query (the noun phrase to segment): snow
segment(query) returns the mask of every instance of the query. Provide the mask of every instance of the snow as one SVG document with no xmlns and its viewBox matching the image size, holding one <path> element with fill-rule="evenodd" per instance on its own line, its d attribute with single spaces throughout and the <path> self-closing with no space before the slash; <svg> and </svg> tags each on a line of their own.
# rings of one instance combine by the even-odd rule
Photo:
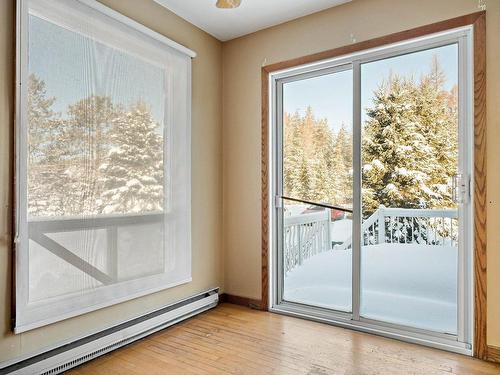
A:
<svg viewBox="0 0 500 375">
<path fill-rule="evenodd" d="M 409 244 L 382 244 L 362 247 L 362 282 L 361 313 L 363 317 L 441 332 L 456 334 L 457 329 L 457 248 L 448 246 L 440 246 Z M 309 259 L 285 276 L 284 300 L 345 311 L 351 311 L 351 250 L 338 250 L 319 254 Z"/>
<path fill-rule="evenodd" d="M 370 164 L 365 164 L 363 167 L 363 169 L 365 172 L 370 171 L 373 169 L 372 165 Z"/>
<path fill-rule="evenodd" d="M 137 179 L 134 178 L 128 181 L 127 180 L 126 187 L 132 188 L 131 187 L 137 188 L 141 188 L 143 186 L 141 182 Z M 122 186 L 123 191 L 124 191 L 128 190 L 126 189 L 123 187 Z"/>
<path fill-rule="evenodd" d="M 144 175 L 140 177 L 141 182 L 149 184 L 158 184 L 158 180 L 153 177 Z"/>
<path fill-rule="evenodd" d="M 384 164 L 378 159 L 374 159 L 371 163 L 375 168 L 382 170 L 386 169 L 385 168 Z"/>
<path fill-rule="evenodd" d="M 330 225 L 330 237 L 332 242 L 340 244 L 343 243 L 351 237 L 352 229 L 352 219 L 342 219 L 340 220 L 332 221 Z"/>
<path fill-rule="evenodd" d="M 108 153 L 108 156 L 111 156 L 115 154 L 123 154 L 123 150 L 119 147 L 115 146 L 113 147 L 111 147 Z"/>
</svg>

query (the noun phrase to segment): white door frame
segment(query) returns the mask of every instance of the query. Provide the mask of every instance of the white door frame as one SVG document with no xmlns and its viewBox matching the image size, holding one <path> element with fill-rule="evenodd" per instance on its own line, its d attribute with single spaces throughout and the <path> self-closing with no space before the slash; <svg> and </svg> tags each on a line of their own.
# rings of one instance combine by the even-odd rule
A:
<svg viewBox="0 0 500 375">
<path fill-rule="evenodd" d="M 459 28 L 335 58 L 271 73 L 269 77 L 269 117 L 271 121 L 270 154 L 270 192 L 271 200 L 269 229 L 271 249 L 268 259 L 271 272 L 269 287 L 269 305 L 271 311 L 323 322 L 362 331 L 399 339 L 472 356 L 473 323 L 473 197 L 470 193 L 473 189 L 473 131 L 473 30 L 471 25 Z M 353 219 L 352 238 L 361 238 L 361 93 L 360 68 L 362 64 L 401 55 L 443 46 L 458 43 L 459 121 L 459 169 L 466 172 L 465 202 L 459 206 L 459 216 L 458 297 L 458 335 L 446 334 L 363 318 L 359 316 L 360 302 L 360 261 L 361 241 L 353 241 L 352 250 L 353 277 L 352 284 L 352 313 L 340 312 L 286 301 L 282 299 L 283 285 L 282 260 L 282 237 L 280 233 L 283 224 L 282 185 L 282 105 L 283 83 L 349 69 L 353 70 L 353 167 L 355 172 L 353 178 Z"/>
</svg>

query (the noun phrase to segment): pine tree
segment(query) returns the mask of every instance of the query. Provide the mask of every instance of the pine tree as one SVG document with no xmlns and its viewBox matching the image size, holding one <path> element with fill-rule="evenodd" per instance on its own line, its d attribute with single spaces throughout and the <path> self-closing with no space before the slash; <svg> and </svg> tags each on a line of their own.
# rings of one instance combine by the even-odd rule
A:
<svg viewBox="0 0 500 375">
<path fill-rule="evenodd" d="M 65 215 L 78 215 L 85 214 L 94 215 L 98 213 L 102 186 L 99 182 L 101 178 L 100 166 L 105 160 L 111 146 L 110 134 L 113 123 L 123 112 L 122 107 L 115 105 L 109 97 L 92 95 L 68 106 L 66 119 L 59 138 L 59 147 L 63 153 L 59 165 L 64 168 L 63 177 L 60 183 L 60 188 L 65 191 L 63 204 Z"/>
<path fill-rule="evenodd" d="M 453 107 L 453 101 L 443 88 L 445 77 L 439 66 L 437 60 L 433 60 L 431 72 L 418 83 L 412 80 L 396 76 L 384 84 L 374 93 L 373 106 L 367 110 L 368 120 L 364 127 L 362 151 L 363 157 L 363 203 L 365 215 L 369 215 L 381 205 L 406 208 L 436 208 L 453 206 L 449 183 L 450 177 L 456 174 L 457 162 L 457 124 L 456 111 Z"/>
<path fill-rule="evenodd" d="M 432 183 L 435 189 L 441 190 L 442 198 L 441 207 L 452 206 L 451 197 L 451 191 L 449 188 L 449 178 L 457 174 L 458 160 L 458 91 L 455 86 L 450 92 L 444 90 L 443 85 L 446 80 L 444 73 L 441 69 L 439 63 L 434 62 L 429 76 L 422 79 L 419 86 L 420 95 L 416 98 L 417 100 L 418 115 L 421 119 L 422 126 L 421 131 L 426 137 L 435 154 L 435 157 L 437 161 L 436 170 Z"/>
<path fill-rule="evenodd" d="M 48 216 L 63 215 L 63 205 L 62 200 L 66 192 L 60 192 L 59 186 L 64 179 L 64 168 L 60 166 L 61 153 L 59 145 L 59 137 L 63 124 L 59 114 L 52 109 L 56 99 L 47 95 L 45 82 L 31 73 L 28 78 L 27 108 L 28 122 L 28 211 L 31 216 Z"/>
<path fill-rule="evenodd" d="M 336 202 L 340 205 L 346 207 L 352 207 L 352 196 L 353 192 L 352 185 L 352 163 L 353 159 L 352 148 L 352 136 L 346 129 L 343 123 L 336 136 L 334 150 L 335 148 L 334 160 L 332 168 L 333 172 L 333 176 L 335 183 L 335 190 L 337 191 L 338 197 Z"/>
<path fill-rule="evenodd" d="M 297 129 L 300 122 L 300 117 L 298 113 L 291 115 L 285 112 L 284 121 L 284 140 L 283 145 L 284 171 L 283 182 L 285 195 L 295 197 L 299 197 L 298 193 L 299 187 L 299 172 L 302 159 L 302 152 L 297 134 Z"/>
<path fill-rule="evenodd" d="M 127 112 L 120 115 L 114 119 L 109 137 L 112 146 L 109 151 L 106 160 L 99 168 L 101 175 L 102 192 L 99 202 L 99 211 L 105 214 L 114 213 L 147 212 L 146 211 L 163 210 L 163 181 L 164 177 L 163 168 L 163 138 L 160 132 L 160 126 L 153 118 L 145 103 L 140 102 L 130 107 Z"/>
<path fill-rule="evenodd" d="M 428 81 L 431 85 L 432 88 L 436 94 L 441 94 L 443 91 L 444 84 L 446 81 L 446 75 L 442 68 L 442 67 L 437 55 L 434 54 L 431 61 L 431 65 L 429 74 L 421 79 L 421 81 Z"/>
<path fill-rule="evenodd" d="M 302 117 L 299 113 L 292 114 L 285 114 L 284 123 L 284 186 L 285 194 L 296 198 L 318 202 L 340 204 L 343 198 L 340 190 L 336 188 L 336 183 L 343 172 L 335 173 L 334 157 L 336 156 L 335 137 L 326 120 L 316 118 L 310 106 Z M 344 168 L 344 159 L 341 155 L 339 168 Z"/>
<path fill-rule="evenodd" d="M 96 96 L 94 95 L 78 101 L 74 104 L 69 106 L 67 111 L 68 117 L 64 135 L 63 136 L 68 144 L 67 148 L 68 156 L 77 155 L 88 162 L 90 161 L 97 166 L 101 165 L 103 160 L 108 152 L 110 147 L 108 135 L 111 130 L 113 121 L 123 112 L 123 108 L 114 104 L 110 98 L 106 96 Z"/>
<path fill-rule="evenodd" d="M 28 78 L 27 112 L 28 116 L 28 158 L 30 163 L 36 163 L 46 159 L 50 154 L 49 150 L 53 135 L 53 130 L 58 124 L 58 117 L 52 108 L 55 101 L 55 97 L 47 97 L 45 82 L 31 73 Z"/>
<path fill-rule="evenodd" d="M 421 200 L 419 194 L 422 187 L 427 183 L 428 171 L 422 172 L 433 165 L 423 158 L 428 151 L 425 139 L 418 134 L 414 104 L 412 99 L 416 93 L 413 82 L 395 76 L 385 87 L 381 87 L 374 95 L 373 108 L 367 111 L 370 120 L 365 124 L 362 150 L 363 154 L 363 204 L 366 214 L 373 212 L 382 204 L 395 207 L 405 207 L 418 208 L 429 199 Z"/>
</svg>

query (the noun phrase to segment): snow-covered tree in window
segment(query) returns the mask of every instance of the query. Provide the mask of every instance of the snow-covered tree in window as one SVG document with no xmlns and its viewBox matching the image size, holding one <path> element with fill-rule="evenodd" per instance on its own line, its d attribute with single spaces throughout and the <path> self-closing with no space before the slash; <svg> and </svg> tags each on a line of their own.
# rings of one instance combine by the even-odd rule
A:
<svg viewBox="0 0 500 375">
<path fill-rule="evenodd" d="M 77 155 L 87 162 L 91 162 L 100 167 L 110 147 L 109 134 L 111 130 L 113 122 L 123 111 L 122 107 L 113 103 L 110 97 L 93 95 L 89 97 L 82 99 L 69 106 L 67 110 L 67 124 L 64 135 L 66 139 L 70 144 L 67 148 L 68 157 Z"/>
<path fill-rule="evenodd" d="M 331 169 L 331 178 L 338 195 L 337 203 L 345 207 L 352 207 L 352 197 L 353 191 L 352 186 L 352 164 L 353 160 L 352 139 L 352 134 L 346 130 L 345 124 L 342 124 L 335 137 L 333 162 Z"/>
<path fill-rule="evenodd" d="M 417 102 L 417 113 L 421 120 L 422 124 L 421 131 L 425 135 L 434 151 L 437 162 L 437 169 L 433 182 L 436 189 L 440 190 L 443 197 L 442 207 L 449 206 L 453 206 L 451 199 L 451 191 L 449 188 L 449 177 L 458 174 L 458 90 L 455 85 L 449 92 L 443 88 L 446 81 L 446 75 L 442 69 L 438 59 L 434 55 L 431 65 L 430 73 L 422 78 L 419 85 L 419 95 L 415 98 Z"/>
<path fill-rule="evenodd" d="M 53 137 L 54 130 L 58 125 L 59 116 L 52 108 L 55 102 L 56 98 L 47 96 L 45 82 L 31 73 L 28 78 L 27 114 L 28 116 L 28 158 L 31 163 L 36 163 L 47 159 L 50 155 L 49 150 Z"/>
<path fill-rule="evenodd" d="M 435 59 L 430 73 L 417 82 L 410 78 L 393 76 L 374 93 L 373 104 L 367 111 L 368 120 L 364 126 L 362 151 L 363 163 L 363 200 L 364 214 L 369 215 L 380 206 L 410 208 L 440 208 L 453 206 L 449 182 L 451 177 L 456 174 L 457 162 L 457 125 L 456 110 L 450 107 L 452 93 L 447 93 L 443 88 L 444 77 Z"/>
<path fill-rule="evenodd" d="M 285 194 L 296 198 L 318 202 L 340 205 L 350 205 L 352 200 L 352 137 L 343 124 L 337 134 L 333 132 L 326 119 L 317 119 L 309 106 L 303 115 L 297 112 L 293 114 L 285 113 L 284 126 L 284 186 Z"/>
<path fill-rule="evenodd" d="M 27 89 L 28 151 L 28 211 L 30 216 L 58 216 L 63 214 L 62 205 L 63 196 L 59 188 L 64 180 L 64 168 L 60 165 L 61 155 L 61 150 L 58 146 L 62 128 L 64 123 L 59 114 L 52 109 L 56 99 L 47 95 L 45 82 L 33 74 L 29 74 Z"/>
<path fill-rule="evenodd" d="M 105 214 L 118 213 L 135 213 L 162 210 L 164 197 L 163 189 L 164 183 L 163 160 L 163 139 L 159 123 L 154 120 L 146 103 L 139 102 L 130 107 L 126 112 L 114 119 L 109 135 L 110 147 L 105 161 L 100 165 L 99 170 L 101 177 L 99 182 L 102 186 L 102 192 L 98 203 L 100 207 L 99 211 Z"/>
<path fill-rule="evenodd" d="M 111 137 L 111 131 L 115 120 L 123 114 L 122 107 L 113 103 L 110 97 L 93 95 L 79 100 L 68 107 L 65 124 L 58 147 L 65 151 L 60 163 L 64 166 L 64 210 L 66 215 L 97 214 L 100 208 L 100 199 L 102 187 L 100 183 L 101 175 L 99 168 L 105 161 L 112 142 Z"/>
</svg>

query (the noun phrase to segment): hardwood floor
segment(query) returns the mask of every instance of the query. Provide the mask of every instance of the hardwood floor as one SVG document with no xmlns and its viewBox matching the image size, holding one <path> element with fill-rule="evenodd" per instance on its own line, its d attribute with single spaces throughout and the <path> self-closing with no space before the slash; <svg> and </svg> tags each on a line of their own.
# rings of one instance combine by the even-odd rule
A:
<svg viewBox="0 0 500 375">
<path fill-rule="evenodd" d="M 318 323 L 250 309 L 230 304 L 222 304 L 216 308 L 88 363 L 69 372 L 71 374 L 108 374 L 112 375 L 163 374 L 308 374 L 318 375 L 329 374 L 468 374 L 500 374 L 500 366 L 472 358 Z"/>
</svg>

